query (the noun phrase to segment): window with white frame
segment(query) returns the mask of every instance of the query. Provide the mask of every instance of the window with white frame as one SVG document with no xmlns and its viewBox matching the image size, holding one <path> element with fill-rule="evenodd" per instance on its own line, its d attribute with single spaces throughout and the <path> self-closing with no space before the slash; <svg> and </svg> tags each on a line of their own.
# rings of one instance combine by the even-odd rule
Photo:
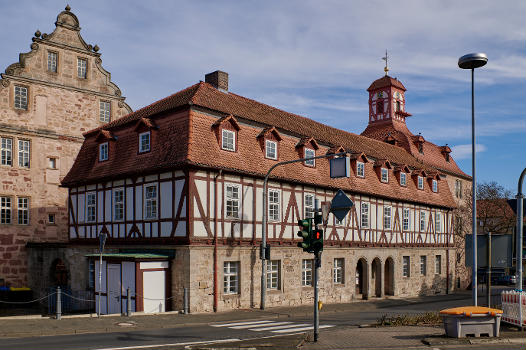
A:
<svg viewBox="0 0 526 350">
<path fill-rule="evenodd" d="M 266 285 L 267 285 L 267 289 L 275 290 L 279 290 L 280 288 L 281 283 L 280 278 L 280 261 L 278 260 L 271 260 L 267 262 L 267 271 L 266 276 L 267 280 Z"/>
<path fill-rule="evenodd" d="M 441 265 L 442 267 L 441 260 L 441 255 L 436 255 L 435 258 L 435 274 L 441 275 Z"/>
<path fill-rule="evenodd" d="M 403 231 L 408 231 L 410 228 L 410 209 L 408 208 L 403 208 L 403 220 L 402 224 L 403 226 Z"/>
<path fill-rule="evenodd" d="M 19 197 L 18 200 L 18 204 L 17 208 L 18 212 L 18 224 L 21 225 L 28 225 L 29 223 L 29 198 L 25 197 Z"/>
<path fill-rule="evenodd" d="M 391 229 L 391 217 L 392 207 L 390 206 L 384 206 L 384 214 L 383 221 L 384 229 Z"/>
<path fill-rule="evenodd" d="M 302 262 L 302 286 L 312 286 L 312 282 L 313 264 L 313 259 L 303 259 Z"/>
<path fill-rule="evenodd" d="M 361 203 L 361 227 L 364 228 L 368 228 L 369 226 L 369 203 Z"/>
<path fill-rule="evenodd" d="M 109 147 L 108 142 L 106 142 L 99 145 L 99 161 L 104 161 L 108 160 Z"/>
<path fill-rule="evenodd" d="M 224 129 L 222 131 L 222 149 L 224 150 L 231 151 L 235 151 L 235 132 L 230 130 Z"/>
<path fill-rule="evenodd" d="M 438 185 L 437 180 L 432 180 L 432 191 L 434 192 L 438 192 Z"/>
<path fill-rule="evenodd" d="M 28 109 L 28 89 L 27 87 L 15 85 L 14 90 L 15 91 L 14 98 L 14 105 L 15 109 L 19 109 L 26 110 Z"/>
<path fill-rule="evenodd" d="M 124 189 L 120 188 L 121 189 L 114 189 L 113 192 L 113 220 L 116 221 L 122 221 L 124 218 Z"/>
<path fill-rule="evenodd" d="M 265 146 L 266 158 L 277 160 L 277 141 L 267 140 L 265 142 Z"/>
<path fill-rule="evenodd" d="M 342 258 L 335 258 L 334 260 L 333 273 L 333 283 L 336 284 L 344 284 L 344 259 Z"/>
<path fill-rule="evenodd" d="M 407 186 L 407 182 L 406 173 L 402 172 L 400 174 L 400 185 L 403 186 Z"/>
<path fill-rule="evenodd" d="M 28 168 L 30 167 L 30 141 L 28 140 L 19 140 L 18 143 L 18 163 L 19 167 L 23 167 Z"/>
<path fill-rule="evenodd" d="M 239 262 L 235 261 L 225 261 L 224 264 L 224 270 L 223 274 L 224 280 L 224 294 L 237 294 L 239 291 Z"/>
<path fill-rule="evenodd" d="M 78 58 L 77 61 L 77 74 L 78 78 L 86 79 L 87 77 L 87 60 L 82 58 Z"/>
<path fill-rule="evenodd" d="M 403 256 L 403 262 L 402 266 L 403 268 L 403 277 L 410 277 L 410 257 L 408 256 Z"/>
<path fill-rule="evenodd" d="M 226 205 L 226 218 L 232 218 L 239 219 L 240 203 L 240 185 L 226 184 L 225 187 L 226 197 L 225 195 Z"/>
<path fill-rule="evenodd" d="M 275 189 L 269 189 L 268 196 L 268 216 L 270 221 L 279 221 L 280 219 L 280 191 Z"/>
<path fill-rule="evenodd" d="M 421 211 L 420 214 L 420 232 L 424 232 L 426 228 L 425 226 L 426 224 L 426 213 L 423 211 Z"/>
<path fill-rule="evenodd" d="M 388 181 L 388 169 L 384 168 L 381 168 L 381 182 L 387 183 Z"/>
<path fill-rule="evenodd" d="M 99 120 L 102 122 L 106 123 L 110 122 L 111 116 L 111 105 L 109 101 L 100 101 L 99 106 Z"/>
<path fill-rule="evenodd" d="M 442 231 L 442 214 L 438 212 L 437 212 L 435 216 L 435 227 L 436 233 L 441 233 Z"/>
<path fill-rule="evenodd" d="M 53 157 L 48 157 L 48 168 L 51 169 L 57 169 L 57 158 Z"/>
<path fill-rule="evenodd" d="M 148 131 L 139 134 L 139 153 L 147 152 L 150 151 L 150 131 Z"/>
<path fill-rule="evenodd" d="M 86 221 L 89 222 L 95 222 L 96 218 L 96 194 L 94 193 L 87 193 L 86 196 Z"/>
<path fill-rule="evenodd" d="M 0 137 L 1 147 L 1 165 L 7 165 L 11 166 L 12 164 L 12 139 L 10 138 L 6 138 L 2 137 L 1 139 Z"/>
<path fill-rule="evenodd" d="M 11 224 L 12 210 L 12 206 L 11 197 L 3 196 L 1 197 L 0 198 L 0 224 Z"/>
<path fill-rule="evenodd" d="M 304 151 L 304 158 L 310 158 L 315 157 L 315 152 L 314 150 L 309 148 L 305 148 Z M 304 164 L 308 166 L 314 167 L 315 165 L 315 159 L 308 159 L 310 160 L 305 160 Z"/>
<path fill-rule="evenodd" d="M 420 271 L 421 275 L 425 276 L 427 272 L 427 257 L 425 256 L 420 256 Z"/>
<path fill-rule="evenodd" d="M 156 219 L 157 217 L 157 185 L 153 184 L 155 185 L 146 185 L 145 187 L 144 198 L 144 205 L 145 219 Z"/>
<path fill-rule="evenodd" d="M 305 194 L 304 197 L 304 212 L 305 218 L 314 218 L 315 200 L 315 196 L 312 194 Z"/>
<path fill-rule="evenodd" d="M 47 64 L 47 68 L 49 72 L 57 73 L 57 67 L 58 55 L 56 52 L 48 51 Z"/>
<path fill-rule="evenodd" d="M 424 189 L 424 180 L 422 176 L 418 176 L 417 178 L 418 182 L 418 189 L 422 189 L 420 190 Z"/>
<path fill-rule="evenodd" d="M 357 172 L 357 176 L 363 178 L 365 176 L 364 173 L 364 163 L 362 162 L 357 162 L 356 164 Z"/>
</svg>

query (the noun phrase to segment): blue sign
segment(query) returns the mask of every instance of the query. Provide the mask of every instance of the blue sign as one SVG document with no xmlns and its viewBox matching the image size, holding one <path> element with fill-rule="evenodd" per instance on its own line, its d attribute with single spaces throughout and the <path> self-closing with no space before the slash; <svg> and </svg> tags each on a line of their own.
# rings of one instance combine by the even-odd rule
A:
<svg viewBox="0 0 526 350">
<path fill-rule="evenodd" d="M 331 211 L 339 221 L 343 221 L 345 217 L 354 204 L 340 188 L 334 197 L 331 202 Z"/>
</svg>

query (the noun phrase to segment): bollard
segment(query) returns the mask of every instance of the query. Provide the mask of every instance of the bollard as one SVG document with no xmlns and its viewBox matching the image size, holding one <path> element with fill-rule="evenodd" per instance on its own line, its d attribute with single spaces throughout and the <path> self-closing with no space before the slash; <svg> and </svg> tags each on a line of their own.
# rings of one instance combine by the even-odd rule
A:
<svg viewBox="0 0 526 350">
<path fill-rule="evenodd" d="M 56 295 L 56 319 L 59 320 L 61 319 L 61 288 L 59 287 L 57 287 Z"/>
<path fill-rule="evenodd" d="M 130 288 L 127 288 L 127 311 L 126 315 L 127 317 L 131 317 L 132 308 L 131 303 L 131 299 Z"/>
<path fill-rule="evenodd" d="M 183 297 L 184 301 L 184 311 L 183 309 L 184 314 L 188 314 L 189 312 L 189 295 L 188 288 L 184 288 L 184 293 Z"/>
</svg>

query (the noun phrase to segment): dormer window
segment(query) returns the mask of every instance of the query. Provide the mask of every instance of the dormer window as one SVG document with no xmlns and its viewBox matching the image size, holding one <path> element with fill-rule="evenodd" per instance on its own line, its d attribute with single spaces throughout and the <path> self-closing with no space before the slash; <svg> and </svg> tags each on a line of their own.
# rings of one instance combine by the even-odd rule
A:
<svg viewBox="0 0 526 350">
<path fill-rule="evenodd" d="M 432 180 L 432 191 L 436 193 L 437 191 L 438 193 L 438 184 L 437 180 L 433 179 L 435 180 Z"/>
<path fill-rule="evenodd" d="M 423 190 L 424 188 L 424 178 L 422 176 L 418 176 L 417 178 L 418 184 L 418 189 Z"/>
<path fill-rule="evenodd" d="M 402 172 L 400 174 L 400 185 L 405 187 L 406 185 L 407 187 L 407 182 L 406 173 Z"/>
<path fill-rule="evenodd" d="M 357 176 L 360 177 L 364 178 L 365 177 L 364 168 L 364 163 L 362 162 L 357 162 L 356 165 Z"/>
<path fill-rule="evenodd" d="M 139 134 L 139 153 L 149 152 L 151 143 L 150 131 L 148 131 Z"/>
<path fill-rule="evenodd" d="M 388 169 L 384 168 L 381 168 L 381 182 L 388 183 Z"/>
<path fill-rule="evenodd" d="M 100 162 L 108 160 L 109 147 L 108 142 L 106 142 L 99 145 L 99 160 Z"/>
<path fill-rule="evenodd" d="M 304 154 L 304 158 L 311 158 L 315 157 L 315 150 L 309 148 L 305 148 Z M 305 160 L 304 163 L 307 166 L 315 167 L 315 159 L 308 159 L 310 160 Z"/>
<path fill-rule="evenodd" d="M 231 151 L 235 151 L 235 132 L 231 131 L 232 130 L 223 129 L 222 132 L 222 149 L 224 150 Z"/>
<path fill-rule="evenodd" d="M 270 159 L 277 160 L 277 141 L 267 140 L 265 142 L 265 152 L 266 158 Z"/>
</svg>

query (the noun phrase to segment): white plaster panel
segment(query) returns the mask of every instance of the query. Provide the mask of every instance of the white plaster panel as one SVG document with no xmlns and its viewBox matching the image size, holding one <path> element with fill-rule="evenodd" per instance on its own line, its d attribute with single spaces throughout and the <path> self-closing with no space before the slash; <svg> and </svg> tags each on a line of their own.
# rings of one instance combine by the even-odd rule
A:
<svg viewBox="0 0 526 350">
<path fill-rule="evenodd" d="M 244 238 L 251 238 L 253 235 L 253 229 L 254 225 L 252 224 L 244 224 L 243 229 L 243 234 Z"/>
<path fill-rule="evenodd" d="M 194 221 L 194 230 L 193 235 L 197 237 L 207 237 L 208 234 L 207 233 L 203 222 L 199 221 Z M 179 222 L 177 229 L 178 229 L 182 222 Z"/>
<path fill-rule="evenodd" d="M 256 215 L 256 220 L 258 221 L 262 221 L 262 215 L 263 211 L 262 209 L 263 193 L 262 188 L 257 188 L 256 191 Z"/>
<path fill-rule="evenodd" d="M 243 186 L 242 191 L 242 195 L 243 219 L 246 221 L 252 221 L 253 219 L 253 186 Z"/>
<path fill-rule="evenodd" d="M 262 236 L 262 225 L 256 225 L 256 238 L 261 238 Z"/>
<path fill-rule="evenodd" d="M 219 190 L 222 184 L 218 183 L 214 184 L 214 182 L 211 182 L 210 189 L 210 219 L 214 219 L 215 217 L 215 210 L 217 209 L 219 215 L 220 206 L 215 206 L 219 204 L 215 202 L 216 197 L 214 191 Z"/>
<path fill-rule="evenodd" d="M 71 226 L 69 229 L 69 236 L 71 239 L 76 238 L 75 227 Z"/>
<path fill-rule="evenodd" d="M 78 227 L 79 233 L 78 231 L 79 237 L 79 238 L 83 238 L 87 237 L 85 235 L 85 226 L 80 226 Z"/>
<path fill-rule="evenodd" d="M 151 226 L 150 222 L 146 222 L 144 226 L 144 236 L 147 237 L 151 237 Z"/>
<path fill-rule="evenodd" d="M 132 227 L 132 224 L 127 224 L 126 227 L 126 231 L 125 229 L 126 233 L 126 234 L 130 232 Z"/>
<path fill-rule="evenodd" d="M 376 205 L 373 201 L 370 205 L 369 212 L 370 210 L 370 219 L 369 226 L 371 229 L 375 229 L 376 227 Z"/>
<path fill-rule="evenodd" d="M 172 177 L 172 173 L 171 172 L 167 172 L 165 173 L 161 173 L 160 175 L 160 179 L 168 179 Z"/>
<path fill-rule="evenodd" d="M 161 205 L 161 209 L 160 218 L 172 218 L 172 202 L 173 204 L 172 195 L 172 181 L 168 182 L 161 182 L 159 188 L 160 201 Z"/>
<path fill-rule="evenodd" d="M 199 180 L 195 180 L 196 189 L 200 199 L 204 214 L 205 215 L 206 215 L 207 209 L 207 185 L 206 181 Z M 195 204 L 194 209 L 194 216 L 197 218 L 201 217 L 201 215 L 198 209 L 197 204 L 197 200 L 195 200 L 194 203 Z"/>
<path fill-rule="evenodd" d="M 118 224 L 115 224 L 111 225 L 112 229 L 113 237 L 118 238 L 116 237 L 120 237 L 119 234 L 119 226 Z"/>
<path fill-rule="evenodd" d="M 184 176 L 184 172 L 180 170 L 178 170 L 174 172 L 174 176 L 177 177 Z"/>
<path fill-rule="evenodd" d="M 145 182 L 148 182 L 157 181 L 158 177 L 157 175 L 148 175 L 146 176 L 145 177 Z"/>
<path fill-rule="evenodd" d="M 281 198 L 281 207 L 280 205 L 281 215 L 282 221 L 285 221 L 286 217 L 285 218 L 287 208 L 291 197 L 291 192 L 287 191 L 282 191 Z M 294 216 L 294 211 L 292 207 L 289 213 L 288 221 L 287 219 L 286 222 L 293 222 Z"/>
<path fill-rule="evenodd" d="M 114 187 L 119 186 L 123 186 L 125 182 L 124 180 L 117 180 L 113 182 L 113 185 Z"/>
<path fill-rule="evenodd" d="M 196 176 L 201 177 L 206 177 L 207 175 L 208 174 L 204 171 L 196 171 L 195 174 Z"/>
<path fill-rule="evenodd" d="M 157 222 L 151 224 L 151 236 L 154 237 L 159 237 L 158 230 L 159 228 Z"/>
<path fill-rule="evenodd" d="M 86 187 L 86 191 L 89 191 L 96 190 L 97 186 L 98 185 L 89 185 Z"/>
<path fill-rule="evenodd" d="M 109 225 L 105 228 L 107 228 L 109 237 L 113 237 L 113 232 L 112 225 Z"/>
<path fill-rule="evenodd" d="M 78 219 L 77 216 L 77 206 L 76 202 L 77 198 L 77 195 L 72 195 L 70 196 L 72 205 L 70 209 L 73 216 L 76 220 Z M 72 220 L 71 222 L 73 222 Z"/>
<path fill-rule="evenodd" d="M 119 224 L 119 237 L 121 238 L 125 238 L 126 236 L 126 225 L 122 224 Z"/>
<path fill-rule="evenodd" d="M 149 262 L 140 262 L 140 269 L 143 270 L 154 269 L 158 269 L 162 268 L 163 269 L 167 269 L 169 265 L 168 266 L 168 261 L 154 261 L 156 262 L 151 261 Z"/>
<path fill-rule="evenodd" d="M 136 216 L 135 220 L 142 220 L 142 209 L 143 192 L 143 188 L 141 184 L 140 186 L 136 186 L 135 189 L 136 191 L 135 196 L 136 204 L 135 202 Z"/>
<path fill-rule="evenodd" d="M 130 179 L 126 179 L 126 184 L 128 185 L 132 185 L 133 183 L 134 182 Z"/>
<path fill-rule="evenodd" d="M 79 194 L 78 203 L 78 221 L 76 222 L 84 222 L 85 220 L 85 194 Z"/>
<path fill-rule="evenodd" d="M 126 188 L 125 198 L 126 202 L 126 214 L 125 212 L 126 217 L 128 220 L 133 219 L 133 188 L 127 187 L 129 188 Z"/>
<path fill-rule="evenodd" d="M 186 235 L 186 221 L 179 221 L 175 232 L 175 236 L 180 237 L 185 237 Z"/>
<path fill-rule="evenodd" d="M 104 192 L 97 192 L 97 222 L 103 222 L 104 220 L 104 216 L 103 218 L 104 213 L 103 209 Z"/>
<path fill-rule="evenodd" d="M 160 236 L 163 237 L 170 237 L 172 229 L 172 222 L 162 222 L 161 225 L 161 232 Z"/>
<path fill-rule="evenodd" d="M 112 207 L 113 209 L 112 200 L 112 192 L 111 190 L 107 190 L 106 192 L 105 190 L 105 217 L 106 221 L 112 221 Z"/>
<path fill-rule="evenodd" d="M 177 180 L 175 183 L 175 197 L 173 201 L 173 205 L 174 205 L 176 209 L 177 214 L 177 210 L 182 193 L 183 188 L 184 186 L 185 180 Z M 185 203 L 182 209 L 181 214 L 182 216 L 186 216 L 186 203 Z"/>
</svg>

